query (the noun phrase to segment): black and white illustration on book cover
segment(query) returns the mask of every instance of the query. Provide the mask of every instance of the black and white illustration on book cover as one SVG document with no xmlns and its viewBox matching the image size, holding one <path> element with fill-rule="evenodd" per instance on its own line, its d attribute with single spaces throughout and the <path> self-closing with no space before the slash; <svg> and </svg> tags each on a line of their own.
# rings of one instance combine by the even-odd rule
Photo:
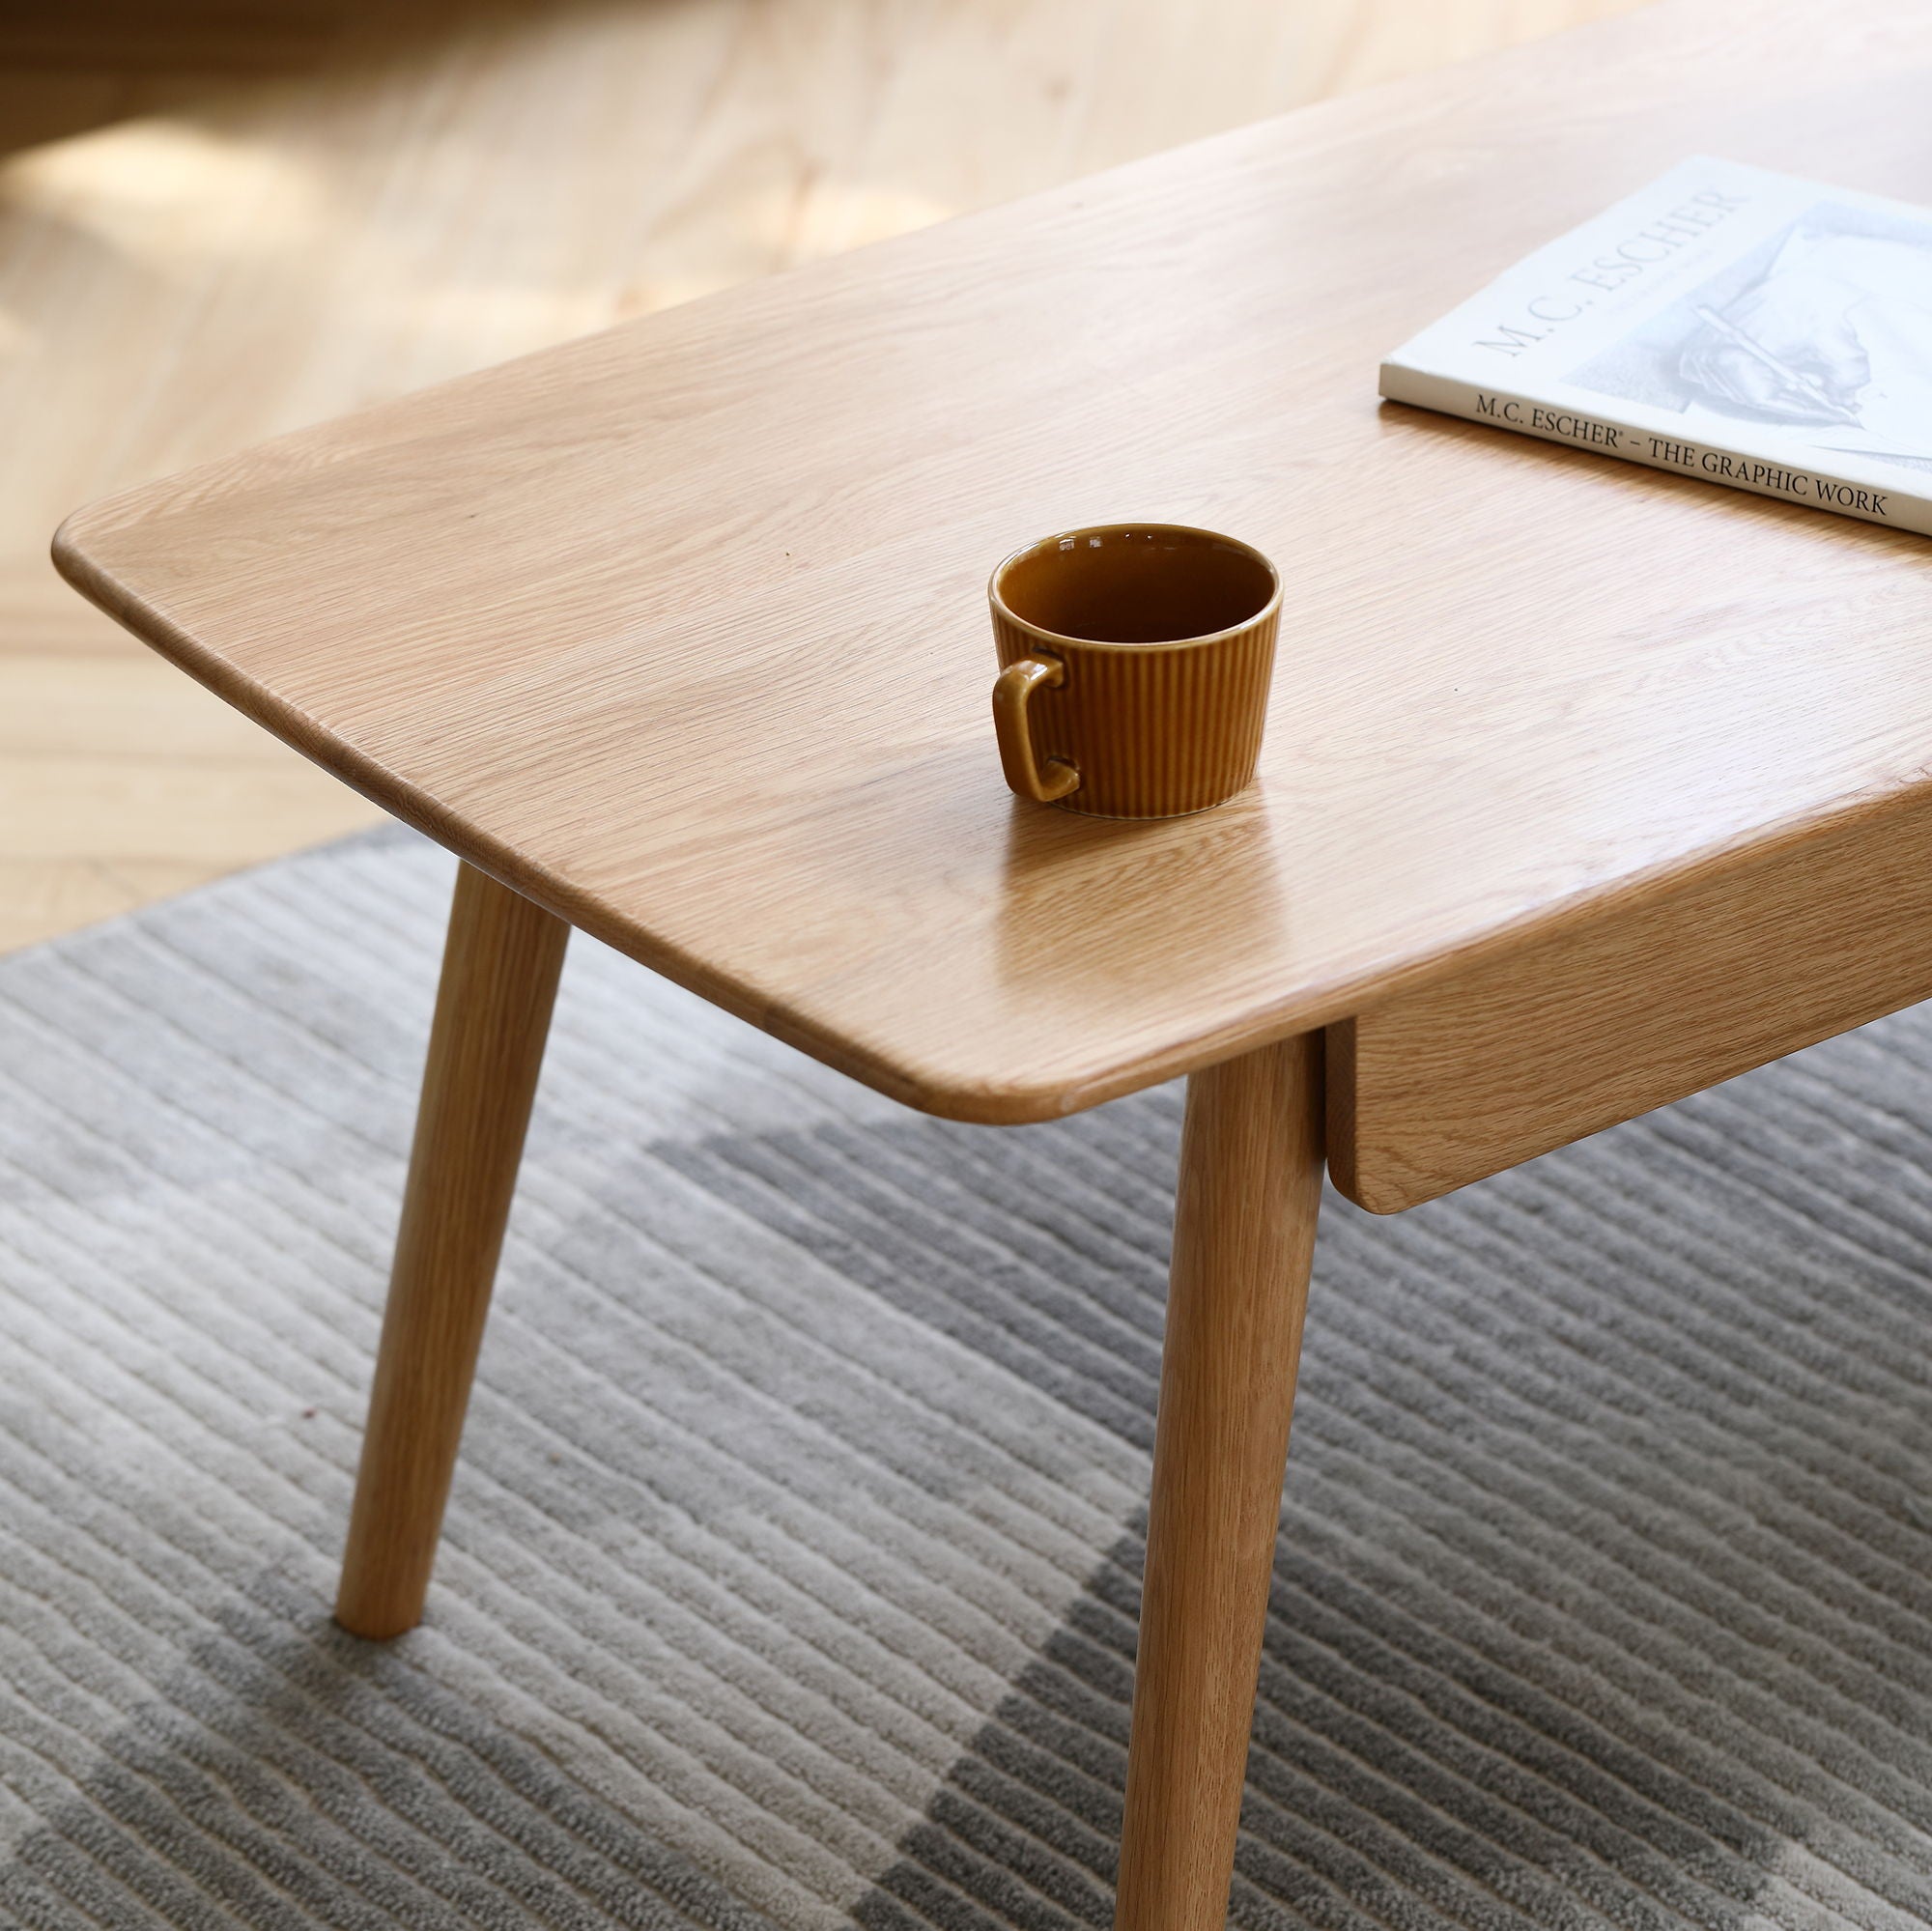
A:
<svg viewBox="0 0 1932 1931">
<path fill-rule="evenodd" d="M 1859 454 L 1932 471 L 1932 225 L 1827 201 L 1821 204 L 1569 375 L 1576 387 L 1687 413 L 1687 433 L 1712 438 L 1711 428 L 1690 426 L 1702 414 L 1727 416 L 1805 431 L 1810 448 Z"/>
<path fill-rule="evenodd" d="M 1381 395 L 1529 436 L 1875 523 L 1932 533 L 1932 209 L 1817 184 L 1732 160 L 1694 156 L 1522 259 L 1383 359 Z"/>
</svg>

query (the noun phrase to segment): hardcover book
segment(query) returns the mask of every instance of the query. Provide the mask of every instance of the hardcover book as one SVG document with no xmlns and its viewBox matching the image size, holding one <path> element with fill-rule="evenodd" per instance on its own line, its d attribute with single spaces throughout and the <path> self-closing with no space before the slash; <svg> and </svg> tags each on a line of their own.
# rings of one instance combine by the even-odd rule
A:
<svg viewBox="0 0 1932 1931">
<path fill-rule="evenodd" d="M 1509 270 L 1480 294 L 1397 350 L 1380 366 L 1382 396 L 1836 513 L 1932 534 L 1932 212 L 1716 158 L 1694 158 Z"/>
</svg>

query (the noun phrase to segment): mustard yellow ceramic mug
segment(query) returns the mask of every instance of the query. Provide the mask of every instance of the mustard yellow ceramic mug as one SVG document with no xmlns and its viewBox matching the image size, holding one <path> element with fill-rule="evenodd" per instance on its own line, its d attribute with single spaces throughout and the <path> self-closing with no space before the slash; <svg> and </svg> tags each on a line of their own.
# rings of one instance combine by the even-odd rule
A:
<svg viewBox="0 0 1932 1931">
<path fill-rule="evenodd" d="M 1018 795 L 1086 815 L 1152 819 L 1188 813 L 1224 802 L 1251 781 L 1261 747 L 1282 593 L 1277 571 L 1262 553 L 1229 536 L 1175 524 L 1119 524 L 1071 530 L 1042 539 L 1009 555 L 994 572 L 988 589 L 1001 670 L 992 693 L 995 725 L 1006 781 Z"/>
</svg>

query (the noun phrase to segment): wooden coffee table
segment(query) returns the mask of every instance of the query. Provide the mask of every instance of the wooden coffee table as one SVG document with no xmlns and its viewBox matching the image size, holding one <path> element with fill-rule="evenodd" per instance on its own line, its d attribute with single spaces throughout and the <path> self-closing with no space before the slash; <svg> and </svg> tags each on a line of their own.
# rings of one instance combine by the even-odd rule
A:
<svg viewBox="0 0 1932 1931">
<path fill-rule="evenodd" d="M 1861 0 L 1820 19 L 1810 5 L 1678 6 L 1261 127 L 658 317 L 292 437 L 80 512 L 56 540 L 58 564 L 85 593 L 225 698 L 463 859 L 338 1614 L 361 1634 L 393 1636 L 419 1617 L 567 930 L 575 924 L 908 1106 L 990 1125 L 1049 1119 L 1189 1074 L 1119 1900 L 1128 1931 L 1208 1931 L 1225 1912 L 1323 1155 L 1342 1190 L 1376 1210 L 1400 1209 L 1932 992 L 1932 550 L 1921 540 L 1376 403 L 1375 359 L 1511 260 L 1698 150 L 1932 202 L 1932 29 L 1914 0 Z M 1138 826 L 1082 819 L 1013 800 L 1002 785 L 987 709 L 994 662 L 981 585 L 999 554 L 1046 529 L 1125 514 L 1225 526 L 1276 556 L 1288 581 L 1274 704 L 1259 786 L 1205 816 Z"/>
</svg>

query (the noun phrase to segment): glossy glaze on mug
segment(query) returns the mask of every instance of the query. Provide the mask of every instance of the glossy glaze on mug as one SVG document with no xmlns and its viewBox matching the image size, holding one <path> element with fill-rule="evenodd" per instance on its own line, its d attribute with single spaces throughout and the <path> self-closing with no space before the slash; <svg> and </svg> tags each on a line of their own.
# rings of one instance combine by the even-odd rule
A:
<svg viewBox="0 0 1932 1931">
<path fill-rule="evenodd" d="M 1080 782 L 1065 795 L 1042 800 L 1079 814 L 1125 818 L 1179 816 L 1225 801 L 1252 781 L 1260 750 L 1278 625 L 1280 582 L 1268 559 L 1238 540 L 1183 525 L 1123 523 L 1064 532 L 1012 554 L 994 573 L 989 589 L 998 656 L 1003 670 L 1029 660 L 1062 666 L 1059 683 L 1037 682 L 1025 697 L 1022 719 L 1038 770 L 1050 778 L 1063 763 L 1078 770 Z"/>
</svg>

